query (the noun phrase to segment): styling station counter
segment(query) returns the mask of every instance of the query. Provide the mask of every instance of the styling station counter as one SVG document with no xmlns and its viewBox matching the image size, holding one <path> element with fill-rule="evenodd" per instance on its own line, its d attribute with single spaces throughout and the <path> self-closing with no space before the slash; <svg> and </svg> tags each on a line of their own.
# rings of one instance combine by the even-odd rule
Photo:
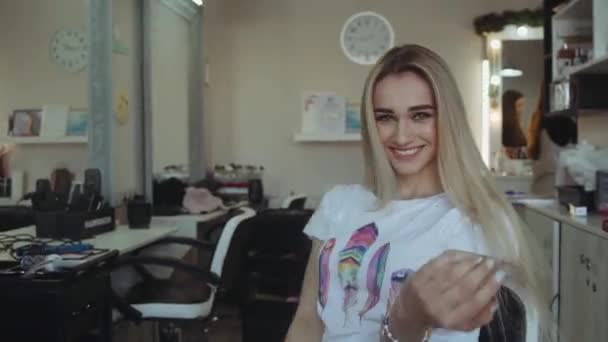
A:
<svg viewBox="0 0 608 342">
<path fill-rule="evenodd" d="M 560 334 L 568 341 L 590 342 L 595 341 L 608 341 L 608 325 L 604 322 L 608 314 L 608 267 L 604 267 L 604 262 L 608 260 L 608 233 L 602 229 L 608 217 L 602 217 L 594 213 L 581 217 L 573 217 L 564 206 L 559 205 L 553 200 L 529 200 L 515 201 L 514 205 L 523 220 L 536 236 L 551 272 L 551 280 L 547 285 L 553 295 L 550 305 L 556 318 L 559 318 Z"/>
</svg>

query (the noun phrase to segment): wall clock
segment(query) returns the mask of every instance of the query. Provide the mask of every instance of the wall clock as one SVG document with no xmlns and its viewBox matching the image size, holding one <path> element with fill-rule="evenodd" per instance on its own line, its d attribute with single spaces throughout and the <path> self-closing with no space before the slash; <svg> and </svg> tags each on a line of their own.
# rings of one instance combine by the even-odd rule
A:
<svg viewBox="0 0 608 342">
<path fill-rule="evenodd" d="M 86 67 L 88 63 L 88 40 L 87 33 L 83 30 L 72 28 L 58 30 L 51 38 L 49 49 L 50 57 L 53 62 L 67 71 L 72 72 L 76 72 L 80 71 Z"/>
<path fill-rule="evenodd" d="M 358 64 L 365 65 L 375 64 L 380 57 L 389 49 L 393 47 L 395 38 L 393 29 L 389 21 L 381 15 L 373 12 L 361 12 L 350 17 L 345 23 L 342 29 L 340 39 L 343 52 L 350 60 Z"/>
</svg>

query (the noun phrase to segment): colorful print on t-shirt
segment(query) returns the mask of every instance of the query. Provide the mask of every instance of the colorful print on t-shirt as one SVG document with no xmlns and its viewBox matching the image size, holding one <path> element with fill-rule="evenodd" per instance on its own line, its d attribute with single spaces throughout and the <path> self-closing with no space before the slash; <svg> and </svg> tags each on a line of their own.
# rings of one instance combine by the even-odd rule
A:
<svg viewBox="0 0 608 342">
<path fill-rule="evenodd" d="M 356 296 L 358 289 L 358 274 L 364 257 L 370 246 L 376 241 L 378 234 L 378 230 L 375 224 L 371 223 L 355 231 L 344 248 L 339 254 L 339 258 L 338 271 L 340 283 L 344 291 L 343 310 L 345 312 L 356 304 Z"/>
<path fill-rule="evenodd" d="M 335 245 L 335 239 L 329 239 L 324 245 L 320 254 L 319 259 L 319 278 L 318 301 L 322 308 L 324 308 L 327 302 L 329 286 L 329 280 L 330 273 L 329 269 L 330 265 L 329 262 L 331 254 Z"/>
<path fill-rule="evenodd" d="M 379 303 L 383 281 L 385 274 L 386 263 L 390 249 L 390 244 L 388 243 L 378 249 L 375 253 L 370 262 L 367 273 L 367 284 L 368 298 L 362 310 L 359 312 L 360 321 L 366 313 Z"/>
</svg>

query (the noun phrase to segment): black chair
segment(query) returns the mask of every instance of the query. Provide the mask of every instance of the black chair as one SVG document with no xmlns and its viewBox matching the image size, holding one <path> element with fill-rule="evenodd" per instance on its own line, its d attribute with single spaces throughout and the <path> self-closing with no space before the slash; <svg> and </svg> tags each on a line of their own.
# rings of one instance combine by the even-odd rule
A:
<svg viewBox="0 0 608 342">
<path fill-rule="evenodd" d="M 241 208 L 229 219 L 223 228 L 218 241 L 214 244 L 210 242 L 181 237 L 168 237 L 149 246 L 156 246 L 170 244 L 185 244 L 202 251 L 212 251 L 213 256 L 210 263 L 209 268 L 204 269 L 198 264 L 191 264 L 175 258 L 156 256 L 142 256 L 138 255 L 121 258 L 112 266 L 116 269 L 125 266 L 133 266 L 142 275 L 143 281 L 131 289 L 125 299 L 114 294 L 113 299 L 115 306 L 124 318 L 137 322 L 143 320 L 179 322 L 196 320 L 201 321 L 201 330 L 206 331 L 209 324 L 215 322 L 217 318 L 214 313 L 217 291 L 222 283 L 224 264 L 235 232 L 239 229 L 242 222 L 256 215 L 254 210 L 247 208 Z M 174 279 L 158 279 L 144 267 L 149 265 L 169 267 L 187 274 L 192 278 L 179 282 Z M 174 325 L 170 324 L 164 329 L 160 329 L 161 342 L 173 342 L 179 339 Z"/>
<path fill-rule="evenodd" d="M 479 342 L 526 342 L 526 314 L 524 305 L 515 292 L 506 287 L 501 287 L 498 294 L 499 307 L 492 320 L 489 325 L 483 326 L 480 330 Z"/>
<path fill-rule="evenodd" d="M 271 209 L 262 212 L 245 222 L 245 232 L 249 233 L 245 247 L 246 259 L 240 282 L 248 285 L 242 295 L 243 300 L 242 305 L 243 322 L 242 329 L 244 342 L 257 341 L 274 342 L 283 341 L 297 308 L 303 278 L 311 248 L 311 240 L 302 232 L 313 212 L 309 210 Z"/>
<path fill-rule="evenodd" d="M 0 206 L 0 232 L 16 229 L 28 226 L 34 225 L 35 222 L 34 217 L 34 212 L 31 207 L 19 206 Z"/>
<path fill-rule="evenodd" d="M 304 209 L 306 204 L 307 196 L 304 194 L 299 194 L 295 195 L 291 195 L 286 198 L 283 202 L 281 206 L 282 209 Z"/>
<path fill-rule="evenodd" d="M 172 216 L 181 214 L 183 206 L 182 203 L 188 184 L 181 180 L 176 178 L 171 178 L 163 180 L 154 180 L 153 185 L 153 211 L 155 216 Z"/>
</svg>

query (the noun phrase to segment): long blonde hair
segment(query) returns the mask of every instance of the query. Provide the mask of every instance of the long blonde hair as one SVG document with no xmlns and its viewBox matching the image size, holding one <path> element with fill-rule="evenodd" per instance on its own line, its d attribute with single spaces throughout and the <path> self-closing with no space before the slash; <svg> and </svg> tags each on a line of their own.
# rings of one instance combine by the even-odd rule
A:
<svg viewBox="0 0 608 342">
<path fill-rule="evenodd" d="M 479 225 L 488 248 L 501 258 L 514 266 L 513 280 L 523 288 L 529 296 L 525 301 L 534 305 L 541 329 L 541 335 L 551 340 L 551 330 L 550 315 L 548 311 L 549 295 L 545 288 L 546 278 L 541 273 L 548 265 L 542 264 L 543 257 L 536 254 L 541 249 L 534 246 L 534 238 L 524 226 L 509 201 L 497 188 L 493 177 L 482 160 L 471 133 L 462 99 L 454 78 L 442 58 L 428 49 L 417 45 L 405 45 L 391 49 L 385 54 L 371 71 L 367 79 L 362 98 L 361 114 L 363 146 L 366 169 L 367 185 L 379 200 L 381 206 L 398 197 L 397 179 L 378 137 L 374 115 L 372 97 L 376 84 L 386 76 L 406 72 L 414 72 L 427 80 L 434 93 L 437 110 L 438 148 L 437 163 L 441 183 L 444 191 L 454 206 L 466 214 L 471 221 Z"/>
</svg>

